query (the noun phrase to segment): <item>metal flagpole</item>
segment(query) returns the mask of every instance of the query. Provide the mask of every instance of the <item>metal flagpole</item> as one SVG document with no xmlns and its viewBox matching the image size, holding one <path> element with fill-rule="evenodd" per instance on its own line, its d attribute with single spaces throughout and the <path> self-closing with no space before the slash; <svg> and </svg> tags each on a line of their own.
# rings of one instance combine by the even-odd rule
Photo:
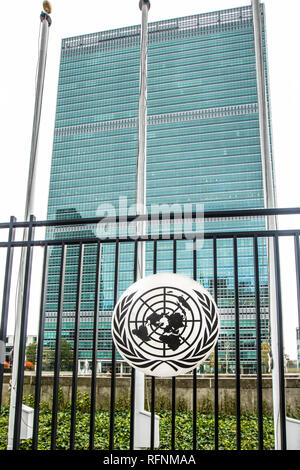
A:
<svg viewBox="0 0 300 470">
<path fill-rule="evenodd" d="M 139 103 L 138 130 L 138 151 L 136 177 L 136 215 L 142 215 L 146 213 L 146 157 L 147 135 L 147 68 L 148 24 L 148 14 L 150 7 L 150 0 L 139 0 L 139 7 L 142 12 L 141 39 L 140 54 L 140 80 Z M 135 401 L 134 406 L 135 412 L 134 435 L 134 443 L 137 443 L 137 437 L 143 434 L 140 416 L 140 412 L 144 410 L 144 398 L 145 394 L 144 377 L 144 373 L 137 370 L 135 372 Z M 137 281 L 145 276 L 145 242 L 139 242 L 137 249 Z M 137 235 L 141 235 L 145 234 L 145 222 L 137 222 Z"/>
<path fill-rule="evenodd" d="M 34 211 L 34 200 L 36 177 L 36 164 L 42 102 L 46 64 L 49 28 L 52 22 L 48 13 L 51 13 L 51 4 L 47 1 L 43 1 L 43 10 L 40 16 L 41 24 L 39 51 L 36 85 L 34 113 L 29 167 L 25 208 L 24 220 L 28 222 Z M 20 345 L 21 335 L 22 312 L 24 295 L 24 284 L 25 274 L 26 252 L 27 250 L 25 246 L 21 252 L 17 291 L 17 297 L 14 338 L 13 353 L 13 361 L 11 385 L 10 406 L 9 418 L 8 441 L 7 449 L 12 451 L 13 447 L 15 428 L 16 399 L 17 391 L 17 380 L 19 364 Z M 23 241 L 26 241 L 28 236 L 28 229 L 24 229 L 23 237 Z"/>
<path fill-rule="evenodd" d="M 266 94 L 265 75 L 262 34 L 261 13 L 259 0 L 252 0 L 255 50 L 256 60 L 257 86 L 258 98 L 259 116 L 260 136 L 262 153 L 263 175 L 265 190 L 264 192 L 266 208 L 275 208 L 275 196 L 272 165 L 271 158 L 269 134 L 269 128 L 267 102 Z M 276 229 L 276 218 L 274 216 L 267 219 L 268 229 Z"/>
<path fill-rule="evenodd" d="M 138 151 L 136 177 L 136 215 L 144 215 L 146 212 L 146 156 L 147 134 L 147 35 L 148 11 L 150 7 L 150 2 L 147 0 L 140 0 L 140 7 L 142 11 L 141 51 L 140 78 L 139 107 L 138 132 Z M 142 242 L 138 244 L 137 271 L 137 279 L 143 278 L 145 274 L 145 244 Z M 145 232 L 145 223 L 140 221 L 137 225 L 137 230 L 139 235 L 143 235 Z"/>
<path fill-rule="evenodd" d="M 259 0 L 251 0 L 252 4 L 256 65 L 257 87 L 259 114 L 260 137 L 262 160 L 262 165 L 264 188 L 265 205 L 267 209 L 276 207 L 276 199 L 270 148 L 269 131 L 269 124 L 266 91 L 262 31 L 261 12 Z M 273 398 L 273 407 L 275 438 L 275 449 L 282 449 L 284 445 L 281 438 L 282 435 L 281 430 L 284 425 L 280 412 L 280 393 L 279 393 L 281 381 L 280 376 L 280 364 L 282 360 L 278 345 L 278 336 L 280 334 L 280 327 L 278 323 L 276 293 L 275 282 L 274 241 L 272 238 L 267 241 L 268 246 L 269 286 L 269 304 L 273 366 L 272 370 Z M 266 224 L 268 230 L 277 230 L 277 216 L 267 217 Z"/>
</svg>

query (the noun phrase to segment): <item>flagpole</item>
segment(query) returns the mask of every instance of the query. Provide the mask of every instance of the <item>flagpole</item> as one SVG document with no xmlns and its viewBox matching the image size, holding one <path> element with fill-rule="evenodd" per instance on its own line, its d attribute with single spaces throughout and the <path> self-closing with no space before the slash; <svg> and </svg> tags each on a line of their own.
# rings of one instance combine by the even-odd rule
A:
<svg viewBox="0 0 300 470">
<path fill-rule="evenodd" d="M 258 97 L 259 117 L 260 137 L 265 206 L 268 210 L 276 207 L 276 198 L 271 157 L 271 153 L 269 135 L 269 120 L 267 103 L 266 82 L 264 61 L 263 46 L 261 12 L 259 0 L 251 0 L 252 4 L 256 66 L 257 90 Z M 275 450 L 284 449 L 285 445 L 284 439 L 285 417 L 282 416 L 280 410 L 282 406 L 279 390 L 284 379 L 282 371 L 282 366 L 283 360 L 280 356 L 278 337 L 282 334 L 278 319 L 277 311 L 279 307 L 277 303 L 276 294 L 276 288 L 274 250 L 274 238 L 267 239 L 268 261 L 269 291 L 269 311 L 271 335 L 272 357 L 273 360 L 272 375 L 273 408 L 274 424 Z M 277 216 L 272 216 L 266 218 L 266 228 L 269 230 L 277 230 Z"/>
<path fill-rule="evenodd" d="M 52 22 L 51 18 L 48 13 L 51 13 L 51 6 L 49 2 L 44 1 L 43 5 L 44 11 L 40 15 L 41 26 L 38 63 L 37 72 L 33 126 L 31 142 L 31 147 L 26 196 L 24 221 L 28 222 L 34 211 L 35 190 L 36 182 L 36 165 L 41 113 L 46 63 L 49 29 Z M 13 359 L 11 387 L 8 438 L 7 450 L 11 450 L 15 447 L 14 443 L 16 416 L 17 377 L 18 375 L 19 362 L 20 356 L 23 360 L 23 353 L 20 349 L 22 314 L 24 295 L 24 284 L 26 256 L 26 247 L 23 247 L 21 252 L 17 291 L 17 297 L 13 352 Z M 23 236 L 23 241 L 27 241 L 28 229 L 24 229 Z"/>
<path fill-rule="evenodd" d="M 150 0 L 139 0 L 139 7 L 142 13 L 141 35 L 140 56 L 140 80 L 139 103 L 138 128 L 138 151 L 136 177 L 136 215 L 144 215 L 146 212 L 146 170 L 147 126 L 147 71 L 148 37 L 148 14 L 150 7 Z M 137 442 L 137 437 L 143 434 L 144 430 L 140 427 L 142 422 L 139 415 L 144 409 L 145 384 L 144 373 L 135 369 L 135 401 L 134 406 L 135 412 L 134 443 Z M 145 242 L 139 242 L 137 249 L 137 281 L 145 276 Z M 137 235 L 145 235 L 145 222 L 137 222 Z M 139 448 L 134 445 L 135 450 Z"/>
</svg>

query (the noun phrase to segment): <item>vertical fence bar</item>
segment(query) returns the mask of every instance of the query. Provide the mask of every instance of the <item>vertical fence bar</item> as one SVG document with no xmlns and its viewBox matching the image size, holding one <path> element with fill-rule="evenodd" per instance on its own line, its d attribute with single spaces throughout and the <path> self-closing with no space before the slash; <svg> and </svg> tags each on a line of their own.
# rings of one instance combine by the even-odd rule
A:
<svg viewBox="0 0 300 470">
<path fill-rule="evenodd" d="M 176 427 L 176 377 L 172 377 L 172 418 L 171 439 L 171 449 L 175 451 Z M 174 239 L 173 242 L 173 273 L 176 273 L 177 269 L 177 246 L 176 239 Z"/>
<path fill-rule="evenodd" d="M 177 271 L 177 241 L 175 238 L 173 241 L 173 273 L 176 273 Z"/>
<path fill-rule="evenodd" d="M 134 450 L 134 429 L 135 411 L 134 407 L 135 399 L 135 370 L 132 366 L 131 371 L 131 393 L 130 418 L 130 450 Z"/>
<path fill-rule="evenodd" d="M 61 249 L 61 257 L 60 272 L 59 289 L 58 308 L 57 317 L 56 332 L 55 351 L 54 370 L 53 391 L 52 414 L 51 441 L 51 450 L 56 450 L 57 419 L 58 404 L 59 384 L 60 367 L 61 353 L 61 335 L 62 323 L 63 309 L 64 287 L 65 276 L 66 256 L 66 251 L 67 247 L 63 241 Z"/>
<path fill-rule="evenodd" d="M 295 257 L 296 273 L 297 296 L 298 312 L 298 326 L 300 329 L 300 254 L 299 243 L 299 239 L 298 235 L 295 235 L 294 238 Z"/>
<path fill-rule="evenodd" d="M 116 382 L 116 349 L 113 343 L 112 346 L 112 357 L 111 380 L 111 390 L 110 413 L 110 427 L 109 446 L 109 450 L 113 450 L 114 446 L 114 434 L 115 414 Z M 119 245 L 119 241 L 117 241 L 115 247 L 115 264 L 114 287 L 114 305 L 116 305 L 118 298 L 118 292 L 119 270 L 119 252 L 120 248 Z"/>
<path fill-rule="evenodd" d="M 44 332 L 45 316 L 46 295 L 47 289 L 47 281 L 48 271 L 49 255 L 47 242 L 44 247 L 43 267 L 42 276 L 41 298 L 40 309 L 39 325 L 38 334 L 38 340 L 36 362 L 35 392 L 34 412 L 33 429 L 32 450 L 37 450 L 38 444 L 39 416 L 40 399 L 41 393 L 42 377 L 43 355 Z"/>
<path fill-rule="evenodd" d="M 176 377 L 172 377 L 172 414 L 171 427 L 172 425 L 171 432 L 171 450 L 175 450 L 175 443 L 176 435 L 175 437 L 176 417 Z"/>
<path fill-rule="evenodd" d="M 28 230 L 28 237 L 26 245 L 26 255 L 24 276 L 22 312 L 19 345 L 18 370 L 17 371 L 16 399 L 15 406 L 14 432 L 13 437 L 13 450 L 19 450 L 22 412 L 23 387 L 24 383 L 24 369 L 25 357 L 26 341 L 29 305 L 30 290 L 32 263 L 32 256 L 33 248 L 31 244 L 33 237 L 34 230 L 32 225 L 35 217 L 31 215 Z"/>
<path fill-rule="evenodd" d="M 94 450 L 95 419 L 96 407 L 96 398 L 97 366 L 98 345 L 99 329 L 99 312 L 100 290 L 100 282 L 101 260 L 101 245 L 99 242 L 97 245 L 96 272 L 95 287 L 94 316 L 93 331 L 93 340 L 92 363 L 91 393 L 90 421 L 90 438 L 89 449 Z"/>
<path fill-rule="evenodd" d="M 284 372 L 283 349 L 283 334 L 282 311 L 281 285 L 280 274 L 280 263 L 279 248 L 278 235 L 274 235 L 274 262 L 275 274 L 276 296 L 277 318 L 278 327 L 277 338 L 278 349 L 279 357 L 278 356 L 279 364 L 279 403 L 280 425 L 281 446 L 281 450 L 286 450 L 286 421 L 285 398 L 285 385 Z"/>
<path fill-rule="evenodd" d="M 135 399 L 135 370 L 132 366 L 131 371 L 131 396 L 130 415 L 130 451 L 134 450 L 134 427 L 135 411 L 134 407 Z"/>
<path fill-rule="evenodd" d="M 154 450 L 155 440 L 155 378 L 153 375 L 151 378 L 151 428 L 150 433 L 151 431 L 150 438 L 150 449 L 153 450 Z"/>
<path fill-rule="evenodd" d="M 131 375 L 131 400 L 130 421 L 130 450 L 134 450 L 134 431 L 135 409 L 134 405 L 135 401 L 135 370 L 132 366 Z M 134 256 L 133 277 L 133 281 L 136 282 L 137 280 L 137 268 L 138 248 L 138 244 L 139 243 L 135 242 L 134 247 Z"/>
<path fill-rule="evenodd" d="M 10 292 L 11 284 L 11 280 L 13 261 L 13 249 L 11 244 L 15 239 L 15 234 L 14 223 L 16 222 L 16 218 L 12 216 L 10 219 L 10 224 L 9 229 L 7 250 L 4 283 L 3 293 L 2 308 L 1 318 L 0 335 L 1 348 L 0 353 L 4 352 L 3 353 L 3 362 L 0 356 L 0 411 L 2 406 L 3 377 L 4 372 L 5 350 L 6 337 L 7 333 L 7 326 L 9 306 Z"/>
<path fill-rule="evenodd" d="M 257 397 L 258 419 L 258 436 L 259 450 L 263 450 L 263 413 L 262 390 L 262 377 L 261 354 L 261 323 L 260 319 L 261 315 L 260 296 L 259 268 L 258 241 L 256 235 L 253 239 L 254 270 L 255 282 L 255 295 L 256 317 L 256 345 L 257 367 Z"/>
<path fill-rule="evenodd" d="M 197 369 L 196 367 L 193 371 L 193 450 L 196 451 L 197 449 Z M 193 278 L 196 282 L 197 280 L 197 239 L 193 239 Z"/>
<path fill-rule="evenodd" d="M 218 343 L 217 343 L 214 350 L 215 357 L 214 358 L 214 419 L 215 441 L 215 450 L 218 450 L 219 446 L 219 384 L 218 379 L 219 381 L 218 372 Z M 217 305 L 218 299 L 218 287 L 217 264 L 217 240 L 215 236 L 213 239 L 213 268 L 214 290 L 214 299 Z"/>
<path fill-rule="evenodd" d="M 153 375 L 151 378 L 151 420 L 150 449 L 154 451 L 155 437 L 155 378 Z M 157 274 L 157 240 L 154 240 L 153 245 L 153 274 Z"/>
<path fill-rule="evenodd" d="M 234 254 L 234 280 L 235 302 L 235 352 L 236 368 L 235 372 L 236 376 L 236 436 L 237 450 L 241 450 L 241 427 L 240 404 L 240 335 L 239 328 L 240 330 L 239 315 L 239 297 L 238 274 L 238 262 L 237 243 L 237 239 L 235 236 L 233 240 Z"/>
<path fill-rule="evenodd" d="M 134 430 L 135 410 L 135 405 L 134 407 L 135 399 L 135 370 L 132 366 L 131 373 L 131 391 L 130 412 L 130 451 L 134 450 Z M 138 247 L 138 243 L 139 242 L 135 241 L 134 246 L 134 255 L 133 276 L 133 282 L 137 282 L 137 269 Z"/>
<path fill-rule="evenodd" d="M 157 247 L 158 249 L 157 244 L 157 240 L 155 239 L 153 243 L 154 243 L 153 248 L 153 274 L 157 274 Z"/>
<path fill-rule="evenodd" d="M 78 350 L 79 340 L 80 320 L 81 302 L 82 282 L 83 262 L 84 250 L 84 246 L 81 242 L 79 246 L 78 265 L 77 281 L 76 292 L 76 301 L 75 322 L 74 333 L 73 356 L 73 362 L 72 385 L 71 412 L 70 439 L 70 450 L 74 450 L 75 443 L 76 421 L 77 388 L 78 376 Z"/>
</svg>

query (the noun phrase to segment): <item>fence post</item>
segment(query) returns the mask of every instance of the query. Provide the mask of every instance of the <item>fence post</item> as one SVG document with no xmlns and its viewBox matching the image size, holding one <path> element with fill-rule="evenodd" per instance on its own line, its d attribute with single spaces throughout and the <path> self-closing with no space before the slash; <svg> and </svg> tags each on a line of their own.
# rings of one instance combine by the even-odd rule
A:
<svg viewBox="0 0 300 470">
<path fill-rule="evenodd" d="M 275 427 L 276 434 L 275 437 L 277 446 L 276 449 L 282 450 L 286 450 L 286 420 L 285 397 L 285 383 L 284 374 L 283 351 L 283 335 L 282 312 L 281 282 L 280 279 L 280 265 L 279 248 L 278 235 L 275 235 L 273 242 L 274 246 L 274 271 L 276 295 L 276 315 L 277 319 L 276 326 L 276 339 L 275 336 L 275 332 L 273 333 L 272 340 L 276 340 L 277 346 L 277 354 L 274 358 L 274 368 L 276 373 L 277 379 L 276 383 L 273 382 L 273 387 L 277 385 L 278 389 L 277 388 L 278 399 L 276 409 L 277 415 L 273 415 L 279 427 Z"/>
<path fill-rule="evenodd" d="M 33 224 L 35 217 L 31 215 L 28 230 L 25 229 L 23 241 L 27 244 L 22 249 L 19 275 L 18 298 L 15 327 L 13 357 L 12 378 L 10 404 L 8 442 L 7 450 L 19 450 L 21 422 L 24 375 L 25 352 L 29 303 L 33 247 L 30 245 L 33 238 Z M 25 236 L 28 231 L 28 237 Z"/>
<path fill-rule="evenodd" d="M 0 355 L 3 352 L 3 357 L 4 358 L 0 357 L 0 409 L 1 411 L 2 403 L 3 377 L 4 371 L 5 353 L 5 349 L 7 330 L 7 326 L 9 306 L 10 293 L 11 283 L 12 267 L 13 263 L 13 249 L 11 245 L 15 238 L 15 232 L 14 223 L 16 222 L 16 218 L 12 216 L 10 219 L 10 223 L 6 261 L 5 273 L 3 294 L 2 309 L 1 321 L 0 332 L 0 347 L 3 348 L 3 351 L 0 349 Z"/>
<path fill-rule="evenodd" d="M 58 397 L 59 391 L 59 377 L 60 373 L 61 351 L 61 334 L 62 324 L 63 308 L 64 298 L 65 278 L 66 258 L 67 250 L 67 246 L 63 241 L 61 248 L 60 274 L 59 283 L 59 293 L 57 311 L 57 322 L 56 327 L 55 348 L 54 370 L 53 385 L 53 392 L 52 415 L 51 440 L 51 450 L 55 450 L 56 448 L 57 419 L 57 414 L 59 401 Z"/>
<path fill-rule="evenodd" d="M 36 356 L 36 364 L 35 391 L 34 414 L 33 429 L 32 450 L 37 450 L 38 440 L 39 412 L 42 381 L 43 352 L 44 340 L 45 311 L 46 298 L 47 286 L 48 266 L 49 260 L 49 256 L 48 245 L 45 243 L 44 252 L 42 281 L 41 295 L 40 312 L 38 335 L 38 342 Z"/>
</svg>

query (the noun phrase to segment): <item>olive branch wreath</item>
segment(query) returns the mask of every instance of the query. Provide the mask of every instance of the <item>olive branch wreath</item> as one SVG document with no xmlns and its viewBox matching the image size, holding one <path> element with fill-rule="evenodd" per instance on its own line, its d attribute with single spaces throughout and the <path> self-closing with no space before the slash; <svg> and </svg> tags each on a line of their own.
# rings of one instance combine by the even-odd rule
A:
<svg viewBox="0 0 300 470">
<path fill-rule="evenodd" d="M 126 316 L 128 310 L 132 303 L 132 299 L 136 292 L 135 292 L 123 298 L 123 300 L 118 304 L 114 317 L 113 322 L 113 328 L 112 332 L 114 340 L 117 345 L 119 350 L 126 359 L 130 362 L 138 367 L 144 368 L 148 368 L 154 365 L 157 361 L 150 360 L 143 356 L 140 351 L 136 351 L 126 334 L 125 328 L 125 324 Z"/>
<path fill-rule="evenodd" d="M 207 295 L 198 291 L 194 290 L 197 295 L 200 304 L 205 317 L 204 333 L 195 346 L 193 350 L 179 360 L 169 360 L 168 363 L 176 372 L 180 368 L 189 369 L 203 360 L 211 350 L 217 341 L 219 329 L 219 322 L 217 310 L 214 303 Z M 117 307 L 113 320 L 112 334 L 116 345 L 123 356 L 131 363 L 137 367 L 142 368 L 150 368 L 152 371 L 164 361 L 150 360 L 142 354 L 139 349 L 138 353 L 132 344 L 126 334 L 125 323 L 127 313 L 132 303 L 135 292 L 124 297 Z"/>
<path fill-rule="evenodd" d="M 219 329 L 219 320 L 217 310 L 214 303 L 207 295 L 198 291 L 194 290 L 197 295 L 203 311 L 205 316 L 205 320 L 204 333 L 195 346 L 193 351 L 189 351 L 187 355 L 183 357 L 178 361 L 172 360 L 170 361 L 170 365 L 172 364 L 175 366 L 188 369 L 192 367 L 195 364 L 202 362 L 209 353 L 214 346 L 217 341 L 218 337 Z"/>
</svg>

